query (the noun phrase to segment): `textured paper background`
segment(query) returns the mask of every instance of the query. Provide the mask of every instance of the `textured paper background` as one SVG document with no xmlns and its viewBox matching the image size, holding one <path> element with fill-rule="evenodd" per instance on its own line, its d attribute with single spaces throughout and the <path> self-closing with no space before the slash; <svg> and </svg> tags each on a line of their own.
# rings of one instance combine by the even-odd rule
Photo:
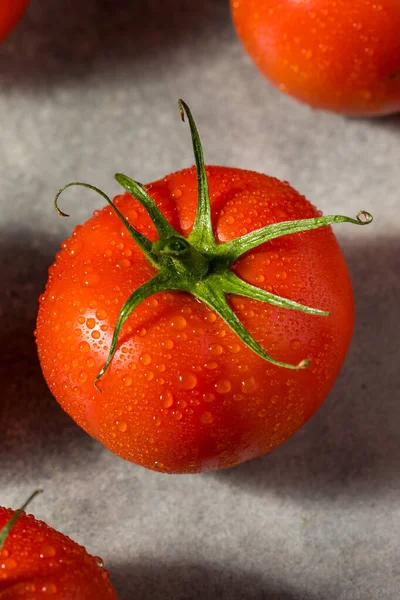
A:
<svg viewBox="0 0 400 600">
<path fill-rule="evenodd" d="M 25 19 L 0 50 L 0 312 L 1 361 L 0 504 L 16 507 L 38 485 L 46 492 L 36 499 L 31 511 L 104 558 L 121 599 L 332 600 L 394 600 L 400 590 L 400 419 L 400 317 L 400 193 L 400 119 L 354 120 L 314 111 L 276 92 L 257 72 L 233 34 L 227 0 L 141 0 L 33 0 Z M 37 361 L 33 335 L 38 296 L 45 285 L 46 271 L 62 239 L 99 204 L 97 196 L 72 190 L 68 199 L 71 220 L 57 218 L 51 200 L 59 186 L 76 179 L 90 181 L 112 194 L 119 190 L 112 173 L 122 171 L 146 182 L 193 163 L 188 128 L 180 123 L 176 101 L 181 96 L 190 103 L 200 129 L 207 162 L 254 169 L 287 179 L 324 211 L 353 215 L 362 207 L 374 213 L 375 223 L 366 230 L 342 224 L 335 229 L 351 270 L 356 298 L 357 322 L 352 347 L 337 383 L 320 411 L 300 432 L 273 454 L 225 472 L 196 476 L 165 476 L 121 461 L 80 430 L 61 410 L 47 390 Z"/>
</svg>

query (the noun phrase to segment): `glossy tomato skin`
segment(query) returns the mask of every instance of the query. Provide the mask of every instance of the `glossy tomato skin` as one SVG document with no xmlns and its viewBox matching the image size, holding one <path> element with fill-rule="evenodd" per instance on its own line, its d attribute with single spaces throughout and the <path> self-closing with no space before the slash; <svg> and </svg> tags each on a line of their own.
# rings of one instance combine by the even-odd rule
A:
<svg viewBox="0 0 400 600">
<path fill-rule="evenodd" d="M 7 36 L 16 25 L 22 16 L 28 5 L 30 0 L 1 0 L 0 5 L 0 43 Z"/>
<path fill-rule="evenodd" d="M 314 107 L 357 116 L 379 116 L 400 111 L 400 77 L 391 77 L 400 71 L 400 3 L 396 0 L 303 0 L 231 0 L 232 15 L 239 36 L 249 54 L 263 74 L 282 91 Z"/>
<path fill-rule="evenodd" d="M 116 593 L 110 582 L 108 572 L 81 546 L 59 532 L 51 528 L 45 523 L 23 513 L 12 528 L 0 553 L 0 600 L 42 600 L 47 597 L 56 600 L 117 600 Z M 15 511 L 0 507 L 0 530 L 10 519 Z"/>
<path fill-rule="evenodd" d="M 330 317 L 313 316 L 277 308 L 249 299 L 230 297 L 230 304 L 249 331 L 274 357 L 294 364 L 309 357 L 312 365 L 306 371 L 290 371 L 266 362 L 246 347 L 218 316 L 189 294 L 176 292 L 159 293 L 145 301 L 132 313 L 122 331 L 119 347 L 108 371 L 99 383 L 104 393 L 95 390 L 94 379 L 106 360 L 112 332 L 122 305 L 133 291 L 155 273 L 123 226 L 108 207 L 96 213 L 65 242 L 50 270 L 46 291 L 41 298 L 37 326 L 37 343 L 42 369 L 50 389 L 65 410 L 87 431 L 121 457 L 154 470 L 179 473 L 196 472 L 228 467 L 267 452 L 291 436 L 319 407 L 337 376 L 349 344 L 353 327 L 353 297 L 347 268 L 331 228 L 291 235 L 267 243 L 239 259 L 232 269 L 245 280 L 264 289 L 333 313 Z M 258 173 L 220 167 L 207 167 L 211 197 L 214 230 L 221 243 L 270 223 L 317 216 L 316 209 L 287 184 Z M 187 236 L 193 224 L 197 200 L 197 180 L 194 168 L 178 172 L 147 186 L 148 192 L 175 228 Z M 158 239 L 148 217 L 137 201 L 126 194 L 115 198 L 120 210 L 137 229 L 153 240 Z"/>
</svg>

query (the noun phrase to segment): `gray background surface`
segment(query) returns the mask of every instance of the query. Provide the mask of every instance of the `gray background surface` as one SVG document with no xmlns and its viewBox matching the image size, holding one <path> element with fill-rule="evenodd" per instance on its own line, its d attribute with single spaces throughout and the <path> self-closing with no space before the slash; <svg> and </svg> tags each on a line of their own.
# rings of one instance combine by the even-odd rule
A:
<svg viewBox="0 0 400 600">
<path fill-rule="evenodd" d="M 359 121 L 312 110 L 276 92 L 256 70 L 237 41 L 230 20 L 228 0 L 57 0 L 32 0 L 27 15 L 0 50 L 0 334 L 1 340 L 0 505 L 17 507 L 35 487 L 43 487 L 46 493 L 36 499 L 31 511 L 105 559 L 120 599 L 339 600 L 393 600 L 399 596 L 400 582 L 400 366 L 400 219 L 400 117 Z M 74 224 L 86 219 L 99 202 L 95 195 L 71 191 L 69 199 L 70 221 L 56 217 L 51 200 L 59 186 L 76 179 L 90 181 L 112 194 L 119 191 L 112 174 L 119 170 L 147 182 L 193 163 L 188 129 L 180 123 L 176 101 L 181 96 L 190 103 L 200 129 L 207 162 L 253 169 L 286 179 L 324 211 L 353 215 L 362 207 L 374 213 L 375 223 L 366 230 L 342 224 L 336 228 L 354 283 L 357 317 L 354 339 L 343 370 L 323 407 L 300 432 L 274 453 L 225 472 L 193 476 L 168 476 L 150 472 L 117 458 L 78 428 L 53 400 L 40 374 L 33 337 L 38 296 L 45 285 L 46 271 L 61 241 L 68 236 Z"/>
</svg>

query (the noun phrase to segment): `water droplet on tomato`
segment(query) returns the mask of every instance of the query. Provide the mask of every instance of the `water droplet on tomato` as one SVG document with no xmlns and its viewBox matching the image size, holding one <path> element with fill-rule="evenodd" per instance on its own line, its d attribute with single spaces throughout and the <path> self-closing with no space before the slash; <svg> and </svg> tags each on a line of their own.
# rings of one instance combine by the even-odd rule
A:
<svg viewBox="0 0 400 600">
<path fill-rule="evenodd" d="M 96 273 L 88 273 L 82 280 L 82 284 L 87 287 L 93 287 L 97 286 L 100 281 L 100 276 Z"/>
<path fill-rule="evenodd" d="M 204 364 L 205 368 L 211 370 L 215 370 L 218 366 L 219 365 L 215 362 L 208 362 Z"/>
<path fill-rule="evenodd" d="M 87 381 L 88 377 L 87 373 L 83 371 L 83 372 L 80 373 L 78 377 L 78 381 L 81 383 L 85 383 Z"/>
<path fill-rule="evenodd" d="M 258 416 L 262 418 L 263 416 L 264 418 L 267 413 L 267 410 L 263 408 L 264 409 L 262 409 L 258 412 Z"/>
<path fill-rule="evenodd" d="M 213 312 L 208 312 L 206 315 L 206 320 L 211 323 L 214 323 L 217 319 L 217 315 Z"/>
<path fill-rule="evenodd" d="M 168 339 L 164 341 L 163 340 L 162 344 L 165 348 L 169 350 L 173 348 L 174 346 L 174 342 L 172 340 Z"/>
<path fill-rule="evenodd" d="M 206 411 L 207 412 L 202 413 L 201 417 L 200 415 L 200 420 L 202 424 L 210 424 L 214 421 L 214 417 L 213 416 L 210 412 Z"/>
<path fill-rule="evenodd" d="M 178 315 L 174 317 L 173 318 L 170 323 L 171 325 L 174 329 L 181 330 L 185 328 L 187 324 L 187 322 L 185 318 L 182 316 Z"/>
<path fill-rule="evenodd" d="M 160 400 L 161 398 L 164 407 L 167 408 L 171 407 L 173 403 L 173 397 L 172 393 L 168 390 L 167 390 L 160 395 Z"/>
<path fill-rule="evenodd" d="M 79 350 L 84 353 L 85 353 L 89 352 L 90 348 L 90 346 L 86 341 L 79 343 Z"/>
<path fill-rule="evenodd" d="M 174 412 L 173 415 L 175 419 L 176 420 L 178 421 L 182 419 L 182 415 L 183 416 L 181 411 L 178 410 Z"/>
<path fill-rule="evenodd" d="M 1 561 L 0 568 L 3 569 L 12 569 L 16 568 L 18 564 L 16 560 L 11 557 L 10 558 L 6 558 Z"/>
<path fill-rule="evenodd" d="M 57 587 L 54 583 L 50 582 L 46 582 L 46 583 L 42 585 L 41 590 L 42 593 L 48 595 L 52 595 L 56 593 L 57 591 Z"/>
<path fill-rule="evenodd" d="M 55 548 L 54 547 L 50 545 L 45 545 L 47 546 L 43 546 L 40 551 L 40 558 L 44 558 L 51 557 L 55 556 L 56 552 Z"/>
<path fill-rule="evenodd" d="M 251 376 L 243 381 L 242 384 L 241 388 L 242 390 L 245 394 L 249 394 L 253 392 L 258 388 L 258 384 L 253 376 Z"/>
<path fill-rule="evenodd" d="M 96 330 L 92 332 L 91 337 L 94 339 L 99 339 L 101 335 L 99 331 L 97 330 Z"/>
<path fill-rule="evenodd" d="M 209 348 L 211 354 L 216 355 L 221 355 L 223 352 L 223 348 L 221 345 L 217 344 L 212 344 Z"/>
<path fill-rule="evenodd" d="M 216 391 L 221 394 L 228 393 L 231 389 L 231 383 L 229 380 L 225 379 L 221 379 L 216 382 L 215 387 Z"/>
<path fill-rule="evenodd" d="M 123 421 L 118 421 L 116 422 L 117 428 L 118 430 L 123 433 L 127 431 L 127 423 Z"/>
<path fill-rule="evenodd" d="M 128 376 L 124 376 L 122 380 L 124 384 L 126 387 L 130 387 L 132 385 L 133 381 L 132 377 Z"/>
<path fill-rule="evenodd" d="M 204 402 L 210 403 L 214 401 L 216 397 L 213 393 L 209 392 L 203 395 L 203 398 Z"/>
<path fill-rule="evenodd" d="M 290 347 L 292 350 L 296 350 L 300 348 L 301 345 L 299 340 L 298 339 L 294 339 L 290 341 Z"/>
<path fill-rule="evenodd" d="M 197 376 L 190 372 L 184 372 L 179 375 L 179 383 L 180 387 L 187 390 L 192 389 L 196 386 L 197 382 Z"/>
<path fill-rule="evenodd" d="M 93 318 L 88 318 L 86 322 L 86 324 L 89 329 L 93 329 L 95 327 L 96 323 L 95 319 Z"/>
<path fill-rule="evenodd" d="M 147 353 L 142 353 L 139 359 L 142 364 L 146 366 L 150 364 L 152 361 L 151 355 Z"/>
<path fill-rule="evenodd" d="M 105 567 L 104 566 L 104 562 L 102 558 L 98 556 L 94 556 L 94 559 L 97 565 L 101 568 Z"/>
<path fill-rule="evenodd" d="M 182 190 L 178 188 L 174 188 L 171 193 L 173 198 L 180 198 L 182 195 Z"/>
</svg>

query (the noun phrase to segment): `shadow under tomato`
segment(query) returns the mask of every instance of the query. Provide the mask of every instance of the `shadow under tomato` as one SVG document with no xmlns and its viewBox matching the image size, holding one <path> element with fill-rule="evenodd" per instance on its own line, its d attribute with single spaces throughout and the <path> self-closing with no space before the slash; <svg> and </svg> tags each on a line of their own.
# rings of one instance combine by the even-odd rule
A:
<svg viewBox="0 0 400 600">
<path fill-rule="evenodd" d="M 233 572 L 228 569 L 188 563 L 161 563 L 149 558 L 135 565 L 127 564 L 107 564 L 113 584 L 117 592 L 119 600 L 163 600 L 167 599 L 180 600 L 315 600 L 318 597 L 298 592 L 278 583 L 265 583 L 258 574 L 250 574 L 242 572 Z M 324 600 L 322 596 L 318 596 L 319 600 Z"/>
<path fill-rule="evenodd" d="M 135 63 L 140 63 L 140 72 L 152 68 L 155 56 L 164 63 L 186 48 L 193 47 L 204 34 L 220 36 L 225 28 L 233 35 L 228 2 L 224 0 L 204 0 L 198 3 L 191 0 L 87 0 L 83 2 L 79 0 L 42 0 L 32 2 L 26 14 L 12 35 L 0 49 L 0 85 L 27 86 L 48 86 L 61 81 L 85 78 L 99 72 L 103 78 L 120 70 L 131 80 L 135 77 Z"/>
<path fill-rule="evenodd" d="M 351 347 L 345 363 L 332 391 L 321 408 L 306 425 L 289 440 L 270 454 L 237 467 L 210 475 L 224 481 L 231 486 L 248 486 L 255 492 L 261 494 L 273 490 L 277 495 L 294 497 L 298 496 L 315 501 L 319 499 L 341 497 L 341 501 L 354 496 L 379 496 L 381 489 L 400 487 L 400 312 L 400 241 L 387 238 L 364 246 L 342 245 L 353 283 L 356 307 L 356 327 Z"/>
<path fill-rule="evenodd" d="M 37 355 L 34 333 L 39 296 L 43 291 L 47 277 L 47 268 L 52 261 L 58 244 L 53 240 L 33 240 L 22 231 L 15 240 L 2 238 L 0 245 L 0 270 L 1 276 L 0 299 L 0 386 L 1 392 L 0 415 L 0 458 L 3 464 L 12 459 L 12 471 L 18 474 L 20 467 L 26 469 L 27 461 L 32 463 L 32 468 L 39 475 L 45 474 L 45 460 L 57 461 L 64 468 L 68 465 L 73 467 L 74 457 L 78 460 L 83 448 L 94 455 L 98 444 L 77 426 L 62 410 L 49 391 L 42 375 Z"/>
</svg>

